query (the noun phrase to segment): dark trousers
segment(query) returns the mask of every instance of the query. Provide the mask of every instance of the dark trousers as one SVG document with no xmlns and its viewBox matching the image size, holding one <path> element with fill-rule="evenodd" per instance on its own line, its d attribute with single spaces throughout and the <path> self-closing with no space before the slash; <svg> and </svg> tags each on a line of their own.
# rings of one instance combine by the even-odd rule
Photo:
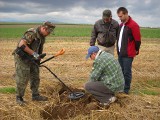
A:
<svg viewBox="0 0 160 120">
<path fill-rule="evenodd" d="M 128 94 L 130 89 L 131 82 L 132 78 L 132 66 L 133 58 L 125 57 L 120 57 L 119 55 L 118 60 L 121 66 L 125 81 L 124 92 Z"/>
<path fill-rule="evenodd" d="M 90 82 L 92 81 L 88 82 L 85 84 L 85 90 L 94 96 L 99 102 L 103 103 L 108 102 L 111 97 L 114 96 L 114 93 L 106 87 L 103 83 L 98 81 L 94 82 Z"/>
</svg>

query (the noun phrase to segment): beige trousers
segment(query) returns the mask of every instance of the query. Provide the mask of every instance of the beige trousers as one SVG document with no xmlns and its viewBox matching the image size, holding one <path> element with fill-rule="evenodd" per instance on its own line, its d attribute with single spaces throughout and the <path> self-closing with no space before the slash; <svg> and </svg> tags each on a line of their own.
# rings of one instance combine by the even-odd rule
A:
<svg viewBox="0 0 160 120">
<path fill-rule="evenodd" d="M 105 51 L 112 54 L 114 57 L 114 51 L 115 45 L 114 45 L 110 47 L 106 47 L 99 45 L 98 44 L 99 49 L 103 51 Z"/>
</svg>

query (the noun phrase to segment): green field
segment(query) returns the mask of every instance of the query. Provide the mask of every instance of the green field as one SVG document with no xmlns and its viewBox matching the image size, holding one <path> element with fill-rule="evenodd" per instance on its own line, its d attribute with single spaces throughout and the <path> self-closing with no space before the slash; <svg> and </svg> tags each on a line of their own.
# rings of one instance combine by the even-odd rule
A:
<svg viewBox="0 0 160 120">
<path fill-rule="evenodd" d="M 160 27 L 159 29 L 157 28 L 141 28 L 141 34 L 143 38 L 160 38 Z"/>
<path fill-rule="evenodd" d="M 56 25 L 56 28 L 53 34 L 49 36 L 62 37 L 62 36 L 65 37 L 86 37 L 90 36 L 92 27 L 91 25 Z M 3 38 L 19 38 L 23 35 L 26 30 L 33 27 L 34 28 L 35 28 L 39 25 L 34 25 L 28 24 L 24 25 L 20 24 L 14 25 L 16 24 L 9 24 L 5 25 L 1 24 L 0 27 L 0 37 Z"/>
<path fill-rule="evenodd" d="M 60 36 L 67 37 L 89 37 L 91 36 L 91 32 L 93 27 L 93 25 L 83 25 L 67 24 L 58 24 L 57 26 L 56 24 L 56 28 L 54 34 L 50 35 L 52 36 L 54 35 L 56 37 L 62 37 Z M 9 38 L 21 38 L 21 37 L 26 30 L 32 27 L 36 28 L 38 25 L 39 24 L 35 24 L 31 23 L 33 24 L 0 24 L 0 38 L 4 38 L 2 39 Z M 142 38 L 160 38 L 160 29 L 143 28 L 141 28 L 141 32 Z"/>
</svg>

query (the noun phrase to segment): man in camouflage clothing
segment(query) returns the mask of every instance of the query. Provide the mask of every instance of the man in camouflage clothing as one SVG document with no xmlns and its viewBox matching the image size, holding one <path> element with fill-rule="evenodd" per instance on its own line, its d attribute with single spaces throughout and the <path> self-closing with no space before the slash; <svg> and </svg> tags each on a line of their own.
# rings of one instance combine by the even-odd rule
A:
<svg viewBox="0 0 160 120">
<path fill-rule="evenodd" d="M 44 22 L 42 25 L 35 29 L 33 28 L 30 29 L 25 32 L 22 38 L 19 42 L 15 51 L 13 52 L 14 56 L 16 73 L 16 95 L 16 102 L 21 105 L 22 105 L 25 103 L 23 99 L 24 94 L 27 86 L 28 80 L 30 80 L 30 88 L 32 91 L 32 100 L 39 101 L 47 101 L 48 99 L 49 98 L 40 95 L 38 90 L 40 82 L 39 73 L 39 67 L 35 64 L 31 62 L 28 61 L 28 58 L 23 58 L 23 56 L 17 52 L 16 51 L 17 49 L 22 48 L 23 52 L 33 59 L 38 63 L 40 62 L 40 54 L 42 54 L 43 50 L 43 46 L 45 42 L 45 37 L 47 36 L 54 30 L 55 26 L 53 23 L 49 22 Z"/>
</svg>

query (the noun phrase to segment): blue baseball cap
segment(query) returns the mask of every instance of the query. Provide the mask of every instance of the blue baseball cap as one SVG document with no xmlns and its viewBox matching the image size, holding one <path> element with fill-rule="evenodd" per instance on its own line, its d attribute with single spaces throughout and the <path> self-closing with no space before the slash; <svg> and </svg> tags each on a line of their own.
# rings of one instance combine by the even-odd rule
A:
<svg viewBox="0 0 160 120">
<path fill-rule="evenodd" d="M 99 50 L 100 49 L 96 46 L 90 46 L 88 50 L 88 55 L 87 53 L 86 59 L 88 59 L 91 55 L 93 53 L 97 53 Z"/>
</svg>

